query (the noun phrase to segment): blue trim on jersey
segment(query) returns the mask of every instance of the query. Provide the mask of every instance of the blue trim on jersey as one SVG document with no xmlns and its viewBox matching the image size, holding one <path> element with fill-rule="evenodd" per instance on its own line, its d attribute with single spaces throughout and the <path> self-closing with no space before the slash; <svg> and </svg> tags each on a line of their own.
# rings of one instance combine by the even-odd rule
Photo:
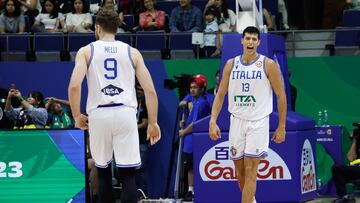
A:
<svg viewBox="0 0 360 203">
<path fill-rule="evenodd" d="M 90 43 L 91 51 L 91 53 L 87 68 L 89 68 L 91 64 L 93 58 L 94 52 L 94 48 L 92 43 Z"/>
<path fill-rule="evenodd" d="M 244 158 L 244 155 L 243 155 L 239 157 L 233 157 L 235 158 L 231 157 L 229 158 L 232 160 L 240 160 Z"/>
<path fill-rule="evenodd" d="M 98 105 L 97 109 L 98 108 L 111 107 L 119 106 L 123 106 L 125 104 L 121 103 L 112 103 L 112 104 Z"/>
<path fill-rule="evenodd" d="M 130 60 L 133 67 L 134 69 L 135 67 L 133 60 L 131 56 L 130 46 L 128 46 L 128 55 Z"/>
<path fill-rule="evenodd" d="M 265 151 L 263 151 L 259 154 L 249 154 L 245 153 L 244 156 L 247 157 L 257 158 L 264 157 L 265 157 L 269 154 Z"/>
<path fill-rule="evenodd" d="M 139 163 L 133 164 L 116 164 L 116 167 L 121 168 L 128 168 L 132 167 L 141 168 L 139 167 L 143 164 L 140 162 Z"/>
<path fill-rule="evenodd" d="M 112 159 L 105 164 L 107 165 L 100 165 L 95 162 L 95 166 L 101 168 L 107 168 L 108 166 L 113 160 Z"/>
<path fill-rule="evenodd" d="M 260 58 L 260 54 L 258 54 L 256 58 L 254 58 L 256 59 L 251 62 L 253 63 L 247 64 L 243 63 L 242 56 L 241 54 L 240 57 L 240 63 L 244 66 L 249 66 L 253 64 Z"/>
<path fill-rule="evenodd" d="M 266 62 L 266 58 L 264 55 L 263 66 L 263 70 L 267 78 L 268 78 L 268 74 L 266 70 L 266 65 L 265 60 Z"/>
</svg>

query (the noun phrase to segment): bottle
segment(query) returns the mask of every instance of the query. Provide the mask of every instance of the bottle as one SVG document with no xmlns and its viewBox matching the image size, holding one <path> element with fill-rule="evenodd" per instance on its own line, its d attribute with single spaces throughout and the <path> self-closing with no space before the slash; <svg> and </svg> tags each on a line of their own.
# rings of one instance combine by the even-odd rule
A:
<svg viewBox="0 0 360 203">
<path fill-rule="evenodd" d="M 322 126 L 323 124 L 323 116 L 322 111 L 319 111 L 318 114 L 316 125 L 318 127 Z"/>
<path fill-rule="evenodd" d="M 321 178 L 318 178 L 317 181 L 317 195 L 320 196 L 322 192 L 321 191 L 322 187 L 322 183 L 321 180 L 322 182 Z"/>
<path fill-rule="evenodd" d="M 326 109 L 323 111 L 323 126 L 328 127 L 329 127 L 328 122 L 328 113 Z"/>
</svg>

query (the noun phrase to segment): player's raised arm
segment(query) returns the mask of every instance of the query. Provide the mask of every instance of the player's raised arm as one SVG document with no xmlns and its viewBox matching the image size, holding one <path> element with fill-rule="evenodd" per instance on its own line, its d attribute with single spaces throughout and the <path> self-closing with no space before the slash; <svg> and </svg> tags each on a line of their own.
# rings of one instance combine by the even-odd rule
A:
<svg viewBox="0 0 360 203">
<path fill-rule="evenodd" d="M 211 113 L 211 117 L 209 127 L 209 133 L 210 137 L 212 140 L 216 140 L 220 138 L 221 137 L 220 130 L 216 122 L 217 122 L 217 118 L 221 110 L 223 104 L 224 98 L 228 90 L 229 80 L 233 64 L 233 59 L 229 59 L 226 64 L 223 70 L 222 79 L 221 79 L 219 88 L 214 100 Z"/>
<path fill-rule="evenodd" d="M 143 58 L 139 51 L 137 49 L 131 48 L 131 55 L 134 62 L 136 76 L 138 80 L 144 91 L 145 96 L 146 100 L 146 104 L 148 113 L 148 139 L 150 139 L 151 144 L 154 144 L 160 140 L 161 136 L 160 128 L 159 127 L 157 123 L 158 105 L 158 101 L 156 92 L 153 83 L 151 76 L 146 66 L 145 65 Z"/>
<path fill-rule="evenodd" d="M 72 114 L 74 118 L 76 123 L 76 127 L 78 127 L 82 129 L 87 129 L 88 127 L 87 121 L 87 117 L 80 112 L 81 90 L 81 86 L 87 71 L 87 59 L 86 52 L 89 52 L 89 48 L 88 46 L 80 49 L 77 53 L 75 61 L 75 66 L 73 70 L 70 82 L 68 89 L 68 94 L 71 110 L 72 108 Z"/>
</svg>

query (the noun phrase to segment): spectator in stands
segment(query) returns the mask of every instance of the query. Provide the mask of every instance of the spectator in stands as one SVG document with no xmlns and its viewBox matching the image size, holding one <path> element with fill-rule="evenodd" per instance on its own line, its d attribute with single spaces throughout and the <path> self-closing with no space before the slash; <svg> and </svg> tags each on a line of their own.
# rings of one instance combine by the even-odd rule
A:
<svg viewBox="0 0 360 203">
<path fill-rule="evenodd" d="M 35 91 L 30 92 L 29 97 L 28 95 L 27 101 L 23 98 L 20 91 L 15 89 L 10 89 L 6 102 L 5 107 L 5 112 L 9 119 L 15 122 L 15 128 L 19 129 L 36 128 L 43 128 L 45 127 L 48 115 L 46 110 L 44 104 L 43 100 L 44 98 L 41 92 Z M 20 101 L 22 106 L 19 108 L 13 108 L 11 104 L 11 98 L 16 97 Z"/>
<path fill-rule="evenodd" d="M 124 25 L 124 13 L 121 8 L 117 11 L 119 18 L 121 27 L 120 25 L 120 28 L 118 29 L 118 33 L 122 33 L 130 29 L 125 26 L 127 25 Z M 101 7 L 105 7 L 104 8 L 116 10 L 116 8 L 114 0 L 103 0 L 102 3 Z"/>
<path fill-rule="evenodd" d="M 56 0 L 45 0 L 43 3 L 42 13 L 41 13 L 37 16 L 36 16 L 34 25 L 32 27 L 32 32 L 61 32 L 64 27 L 64 19 L 65 19 L 63 14 L 58 12 L 60 10 L 59 9 L 55 1 Z"/>
<path fill-rule="evenodd" d="M 21 13 L 20 4 L 18 0 L 5 0 L 5 5 L 6 5 L 4 13 L 0 17 L 0 33 L 23 33 L 25 30 L 25 21 L 24 17 Z"/>
<path fill-rule="evenodd" d="M 346 195 L 346 183 L 348 183 L 355 180 L 360 179 L 360 132 L 359 128 L 358 128 L 353 131 L 353 132 L 350 138 L 352 139 L 352 144 L 347 154 L 348 161 L 350 162 L 350 166 L 346 165 L 334 165 L 332 168 L 332 175 L 334 183 L 335 183 L 337 195 L 340 197 L 339 198 L 333 202 L 338 203 L 345 203 L 356 202 L 352 198 Z"/>
<path fill-rule="evenodd" d="M 195 7 L 196 6 L 191 5 L 191 0 L 179 0 L 180 6 L 177 7 L 172 10 L 170 18 L 170 31 L 173 32 L 203 32 L 202 14 L 199 8 Z"/>
<path fill-rule="evenodd" d="M 225 1 L 223 0 L 209 0 L 205 7 L 205 12 L 211 6 L 215 6 L 220 14 L 215 17 L 219 26 L 219 34 L 217 35 L 216 46 L 217 49 L 215 51 L 212 55 L 212 57 L 217 57 L 221 55 L 222 39 L 222 34 L 220 33 L 227 32 L 232 32 L 236 31 L 236 16 L 234 12 L 230 9 L 228 7 Z"/>
<path fill-rule="evenodd" d="M 184 145 L 182 150 L 183 154 L 183 161 L 184 167 L 187 172 L 188 186 L 188 192 L 185 194 L 184 201 L 192 201 L 194 196 L 193 171 L 193 151 L 192 138 L 193 122 L 194 122 L 209 115 L 210 113 L 210 107 L 205 95 L 206 91 L 207 80 L 205 76 L 201 75 L 197 75 L 193 77 L 190 86 L 190 92 L 192 97 L 192 101 L 187 103 L 187 105 L 190 110 L 190 112 L 186 122 L 186 126 L 179 130 L 179 136 L 184 136 Z"/>
<path fill-rule="evenodd" d="M 283 1 L 285 0 L 278 0 L 278 7 L 280 14 L 281 12 L 282 19 L 282 23 L 283 29 L 287 30 L 291 29 L 290 28 L 288 24 L 288 14 L 285 2 Z"/>
<path fill-rule="evenodd" d="M 268 30 L 271 31 L 275 30 L 274 29 L 272 18 L 271 16 L 273 15 L 267 10 L 268 9 L 263 8 L 263 17 L 265 21 L 265 25 L 266 25 Z"/>
<path fill-rule="evenodd" d="M 205 7 L 205 13 L 209 6 L 215 6 L 218 10 L 220 14 L 220 16 L 217 16 L 217 21 L 221 32 L 232 32 L 236 31 L 236 17 L 235 12 L 228 8 L 228 7 L 225 1 L 223 0 L 209 0 Z"/>
<path fill-rule="evenodd" d="M 48 121 L 50 128 L 70 128 L 74 127 L 74 120 L 72 117 L 69 100 L 66 100 L 58 99 L 54 97 L 53 97 L 46 98 L 47 102 L 46 101 L 45 107 L 48 112 Z M 62 104 L 63 105 L 64 105 L 68 108 L 63 108 Z"/>
<path fill-rule="evenodd" d="M 146 11 L 142 13 L 140 13 L 139 22 L 140 31 L 141 30 L 147 31 L 160 30 L 164 30 L 165 22 L 165 12 L 156 10 L 154 6 L 155 6 L 155 0 L 144 0 L 144 5 L 146 9 Z"/>
<path fill-rule="evenodd" d="M 34 19 L 39 13 L 42 9 L 41 3 L 40 0 L 20 0 L 21 5 L 21 9 L 22 9 L 24 15 L 29 17 L 29 24 L 32 25 L 33 25 L 34 21 Z"/>
<path fill-rule="evenodd" d="M 205 34 L 204 35 L 204 46 L 202 49 L 204 53 L 203 55 L 206 57 L 212 57 L 215 52 L 217 48 L 216 45 L 217 37 L 215 33 L 219 31 L 219 29 L 218 25 L 216 21 L 216 16 L 218 16 L 218 11 L 215 6 L 211 6 L 207 8 L 205 12 L 205 21 L 206 27 L 204 30 Z"/>
<path fill-rule="evenodd" d="M 350 8 L 357 9 L 359 9 L 360 11 L 360 0 L 346 0 L 346 2 Z"/>
<path fill-rule="evenodd" d="M 66 17 L 67 15 L 67 14 L 72 12 L 73 8 L 73 0 L 56 0 L 57 5 L 59 9 L 59 12 L 65 15 Z"/>
<path fill-rule="evenodd" d="M 207 90 L 207 93 L 211 94 L 216 95 L 217 92 L 219 87 L 220 81 L 220 71 L 218 70 L 215 75 L 216 76 L 215 79 L 215 87 Z"/>
<path fill-rule="evenodd" d="M 2 12 L 5 8 L 5 0 L 0 0 L 0 13 L 2 13 Z"/>
<path fill-rule="evenodd" d="M 138 106 L 137 109 L 137 123 L 139 136 L 140 152 L 142 166 L 138 169 L 136 176 L 136 184 L 139 191 L 139 195 L 138 196 L 139 200 L 148 198 L 147 197 L 147 175 L 148 177 L 147 168 L 147 161 L 149 144 L 150 144 L 148 140 L 147 139 L 147 132 L 148 118 L 146 105 L 144 91 L 139 83 L 137 81 L 136 86 L 136 94 Z"/>
<path fill-rule="evenodd" d="M 68 32 L 91 32 L 91 28 L 93 23 L 92 18 L 89 12 L 89 7 L 86 2 L 85 0 L 74 0 L 73 3 L 72 13 L 67 14 L 66 21 L 66 27 Z"/>
<path fill-rule="evenodd" d="M 142 12 L 145 10 L 144 6 L 144 0 L 119 0 L 119 11 L 121 7 L 121 9 L 126 15 L 130 14 L 136 16 L 137 16 Z"/>
</svg>

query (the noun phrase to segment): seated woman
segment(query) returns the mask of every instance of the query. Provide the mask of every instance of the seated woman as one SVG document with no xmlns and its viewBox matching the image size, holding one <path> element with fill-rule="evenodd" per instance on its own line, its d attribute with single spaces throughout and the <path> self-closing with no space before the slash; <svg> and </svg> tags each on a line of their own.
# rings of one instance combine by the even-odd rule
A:
<svg viewBox="0 0 360 203">
<path fill-rule="evenodd" d="M 155 4 L 155 0 L 144 0 L 144 5 L 146 9 L 146 11 L 142 13 L 140 13 L 139 20 L 139 24 L 140 30 L 147 31 L 159 30 L 163 30 L 164 29 L 165 21 L 165 12 L 156 10 L 154 6 Z"/>
<path fill-rule="evenodd" d="M 21 13 L 20 4 L 18 0 L 6 0 L 5 3 L 5 8 L 4 12 L 5 13 L 0 16 L 0 33 L 23 33 L 25 30 L 25 21 L 24 17 Z"/>
<path fill-rule="evenodd" d="M 9 119 L 15 122 L 15 129 L 44 128 L 46 124 L 48 115 L 46 110 L 44 107 L 43 96 L 41 92 L 35 91 L 30 92 L 29 97 L 28 95 L 27 101 L 23 98 L 20 91 L 15 89 L 10 89 L 6 102 L 5 107 L 5 112 Z M 18 108 L 13 108 L 11 104 L 11 98 L 15 97 L 21 102 L 21 106 Z"/>
<path fill-rule="evenodd" d="M 91 27 L 93 23 L 92 18 L 89 12 L 89 7 L 85 1 L 83 0 L 74 0 L 73 3 L 73 8 L 72 13 L 67 14 L 66 21 L 66 27 L 68 32 L 91 32 Z"/>
<path fill-rule="evenodd" d="M 43 4 L 42 13 L 41 13 L 35 18 L 35 22 L 32 28 L 32 32 L 61 32 L 64 27 L 64 15 L 58 12 L 59 9 L 55 1 L 56 0 L 45 0 Z"/>
<path fill-rule="evenodd" d="M 118 33 L 124 32 L 129 28 L 124 27 L 124 14 L 121 10 L 117 11 L 119 18 L 121 27 L 120 25 L 120 28 L 118 29 Z M 101 6 L 103 8 L 116 10 L 115 4 L 114 0 L 103 0 Z"/>
<path fill-rule="evenodd" d="M 42 6 L 41 8 L 40 0 L 19 0 L 21 4 L 21 8 L 22 12 L 24 15 L 29 17 L 29 24 L 32 25 L 33 25 L 34 21 L 34 18 L 38 15 L 41 10 Z"/>
</svg>

